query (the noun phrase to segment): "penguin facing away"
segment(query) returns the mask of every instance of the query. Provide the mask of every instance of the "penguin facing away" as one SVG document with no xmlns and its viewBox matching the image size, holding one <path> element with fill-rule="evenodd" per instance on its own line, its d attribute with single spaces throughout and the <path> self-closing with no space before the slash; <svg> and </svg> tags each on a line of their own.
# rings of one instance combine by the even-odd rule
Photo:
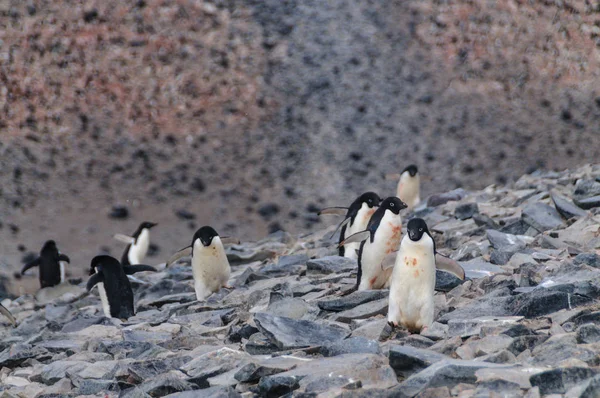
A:
<svg viewBox="0 0 600 398">
<path fill-rule="evenodd" d="M 106 317 L 110 317 L 122 319 L 127 319 L 135 314 L 134 306 L 133 293 L 130 283 L 125 273 L 124 268 L 117 259 L 106 255 L 101 255 L 93 258 L 91 262 L 91 267 L 96 272 L 89 278 L 86 287 L 89 292 L 96 285 L 98 285 L 103 311 Z"/>
<path fill-rule="evenodd" d="M 210 226 L 204 226 L 197 230 L 193 237 L 191 245 L 181 250 L 172 256 L 167 263 L 167 267 L 182 257 L 191 255 L 191 263 L 194 280 L 194 284 L 197 300 L 201 301 L 207 298 L 213 293 L 217 292 L 223 287 L 228 288 L 227 283 L 229 279 L 231 268 L 224 249 L 223 244 L 228 243 L 239 242 L 235 239 L 224 237 L 220 237 L 216 231 Z"/>
<path fill-rule="evenodd" d="M 150 229 L 159 224 L 146 221 L 140 224 L 134 233 L 130 236 L 119 234 L 114 235 L 114 238 L 128 244 L 122 256 L 121 264 L 125 265 L 134 264 L 140 264 L 144 260 L 148 250 L 150 241 Z"/>
<path fill-rule="evenodd" d="M 338 227 L 341 228 L 339 239 L 339 244 L 346 238 L 357 232 L 365 230 L 369 220 L 375 211 L 381 201 L 380 197 L 374 192 L 366 192 L 355 199 L 345 212 L 345 217 Z M 359 248 L 359 243 L 354 242 L 338 246 L 339 256 L 355 259 L 358 258 L 357 252 Z M 333 208 L 327 208 L 322 210 L 318 215 L 327 214 L 339 214 L 346 209 L 337 206 Z"/>
<path fill-rule="evenodd" d="M 70 263 L 68 256 L 60 253 L 54 240 L 48 240 L 41 249 L 39 257 L 24 266 L 21 271 L 21 275 L 24 275 L 27 270 L 38 265 L 39 269 L 39 277 L 41 288 L 55 286 L 66 281 L 65 276 L 65 263 Z"/>
<path fill-rule="evenodd" d="M 435 243 L 424 220 L 417 218 L 409 220 L 407 227 L 407 233 L 402 240 L 390 281 L 390 290 L 388 316 L 388 322 L 395 326 L 402 325 L 410 331 L 418 333 L 433 323 L 434 311 L 434 297 L 436 277 L 436 250 Z"/>
<path fill-rule="evenodd" d="M 420 175 L 419 177 L 417 166 L 413 165 L 408 165 L 400 175 L 397 187 L 397 196 L 407 204 L 409 210 L 415 208 L 420 202 Z"/>
<path fill-rule="evenodd" d="M 358 253 L 358 259 L 357 290 L 379 289 L 387 287 L 387 283 L 392 270 L 383 268 L 382 263 L 387 255 L 396 251 L 400 243 L 402 226 L 401 210 L 408 206 L 397 197 L 388 197 L 382 202 L 369 221 L 366 230 L 354 234 L 343 241 L 340 245 L 355 242 L 361 242 Z"/>
</svg>

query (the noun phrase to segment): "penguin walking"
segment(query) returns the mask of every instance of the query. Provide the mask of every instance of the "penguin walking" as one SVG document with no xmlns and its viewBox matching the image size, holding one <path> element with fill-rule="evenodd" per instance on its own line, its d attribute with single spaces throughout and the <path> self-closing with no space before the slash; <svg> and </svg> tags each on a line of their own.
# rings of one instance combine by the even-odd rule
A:
<svg viewBox="0 0 600 398">
<path fill-rule="evenodd" d="M 397 195 L 401 200 L 405 202 L 410 210 L 414 209 L 420 202 L 420 177 L 418 173 L 418 169 L 416 165 L 410 165 L 403 170 L 403 171 L 400 175 L 397 187 Z"/>
<path fill-rule="evenodd" d="M 194 284 L 197 300 L 202 301 L 208 297 L 213 293 L 218 292 L 222 287 L 229 288 L 227 285 L 230 275 L 230 265 L 224 249 L 223 244 L 238 242 L 237 240 L 226 237 L 220 237 L 216 231 L 210 226 L 204 226 L 197 230 L 193 237 L 191 245 L 179 251 L 171 257 L 167 263 L 167 267 L 182 257 L 191 255 L 191 263 L 194 280 Z"/>
<path fill-rule="evenodd" d="M 24 275 L 27 270 L 38 265 L 39 269 L 39 277 L 41 288 L 55 286 L 66 281 L 65 276 L 65 264 L 70 262 L 69 257 L 60 253 L 54 240 L 48 240 L 41 249 L 40 256 L 25 265 L 21 271 L 21 275 Z"/>
<path fill-rule="evenodd" d="M 132 288 L 125 272 L 126 267 L 123 267 L 118 260 L 110 256 L 105 255 L 101 255 L 93 258 L 91 262 L 91 268 L 96 272 L 89 278 L 86 287 L 89 292 L 96 285 L 98 285 L 103 311 L 106 317 L 110 317 L 122 319 L 127 319 L 135 314 Z M 138 267 L 141 265 L 136 265 L 131 267 Z"/>
<path fill-rule="evenodd" d="M 134 233 L 130 236 L 119 234 L 114 235 L 114 238 L 128 244 L 122 256 L 121 264 L 125 265 L 142 263 L 148 251 L 150 240 L 150 229 L 157 225 L 157 223 L 147 222 L 147 221 L 140 224 Z"/>
<path fill-rule="evenodd" d="M 366 230 L 354 234 L 345 239 L 340 245 L 346 245 L 353 242 L 360 242 L 358 257 L 357 290 L 380 289 L 386 287 L 392 270 L 383 268 L 382 264 L 386 256 L 396 251 L 400 243 L 402 227 L 402 220 L 400 211 L 408 206 L 397 197 L 388 197 L 382 202 L 369 221 Z"/>
<path fill-rule="evenodd" d="M 357 232 L 365 230 L 369 220 L 375 211 L 381 201 L 380 197 L 374 192 L 366 192 L 356 198 L 348 208 L 338 207 L 326 208 L 319 212 L 319 215 L 332 214 L 342 214 L 345 210 L 345 217 L 336 230 L 340 228 L 339 244 L 346 238 Z M 338 250 L 339 256 L 355 259 L 359 258 L 357 252 L 359 248 L 359 243 L 354 242 L 338 246 Z"/>
<path fill-rule="evenodd" d="M 402 325 L 410 331 L 418 333 L 432 324 L 434 315 L 434 296 L 436 277 L 436 250 L 435 243 L 424 220 L 419 218 L 413 218 L 408 222 L 406 235 L 402 240 L 400 249 L 397 255 L 390 282 L 390 289 L 388 315 L 388 322 L 395 326 Z"/>
</svg>

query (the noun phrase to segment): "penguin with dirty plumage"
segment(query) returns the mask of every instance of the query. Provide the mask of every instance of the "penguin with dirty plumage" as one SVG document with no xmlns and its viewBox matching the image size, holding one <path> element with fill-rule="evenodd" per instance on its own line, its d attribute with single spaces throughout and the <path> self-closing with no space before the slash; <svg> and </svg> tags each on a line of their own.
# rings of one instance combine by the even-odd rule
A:
<svg viewBox="0 0 600 398">
<path fill-rule="evenodd" d="M 21 275 L 24 275 L 27 270 L 38 265 L 39 269 L 39 277 L 41 288 L 55 286 L 66 281 L 66 263 L 70 263 L 69 257 L 64 254 L 60 253 L 54 240 L 50 240 L 45 243 L 40 252 L 40 255 L 34 260 L 26 264 L 21 271 Z"/>
<path fill-rule="evenodd" d="M 402 201 L 406 203 L 409 210 L 414 209 L 420 202 L 420 178 L 417 166 L 415 165 L 410 165 L 403 170 L 403 171 L 400 175 L 397 187 L 397 195 Z"/>
<path fill-rule="evenodd" d="M 133 293 L 131 285 L 125 272 L 126 266 L 122 266 L 118 260 L 108 255 L 101 255 L 93 258 L 91 262 L 91 267 L 95 273 L 89 278 L 86 287 L 89 292 L 97 284 L 100 295 L 103 311 L 106 317 L 125 319 L 135 315 Z"/>
<path fill-rule="evenodd" d="M 114 235 L 114 238 L 128 244 L 122 256 L 121 265 L 140 264 L 144 260 L 148 250 L 150 242 L 150 229 L 157 225 L 157 223 L 147 222 L 147 221 L 140 224 L 134 233 L 130 236 L 119 234 Z"/>
<path fill-rule="evenodd" d="M 229 288 L 227 284 L 230 276 L 231 268 L 223 245 L 227 243 L 240 243 L 235 239 L 224 237 L 220 237 L 216 231 L 210 226 L 204 226 L 197 230 L 193 237 L 191 245 L 179 251 L 170 258 L 166 265 L 167 267 L 182 257 L 191 255 L 191 263 L 194 280 L 194 284 L 197 300 L 201 301 L 206 299 L 213 293 L 218 292 L 222 287 Z"/>
<path fill-rule="evenodd" d="M 380 197 L 374 192 L 366 192 L 356 198 L 348 208 L 336 207 L 326 208 L 319 212 L 319 215 L 332 214 L 345 214 L 345 217 L 336 230 L 340 229 L 339 244 L 346 238 L 357 232 L 365 230 L 371 217 L 379 205 L 381 201 Z M 339 256 L 355 259 L 359 258 L 357 253 L 360 244 L 356 242 L 338 246 Z"/>
<path fill-rule="evenodd" d="M 419 333 L 433 323 L 434 311 L 434 298 L 436 278 L 436 247 L 433 239 L 424 220 L 420 218 L 413 218 L 408 222 L 406 235 L 402 240 L 390 281 L 390 289 L 388 315 L 388 322 L 394 326 L 402 325 L 411 332 Z"/>
<path fill-rule="evenodd" d="M 382 202 L 369 221 L 366 230 L 354 234 L 345 239 L 340 245 L 355 242 L 360 242 L 358 254 L 358 271 L 356 289 L 361 290 L 380 289 L 386 287 L 392 270 L 383 268 L 382 264 L 386 256 L 397 250 L 401 240 L 402 224 L 401 210 L 408 206 L 397 197 L 388 197 Z"/>
</svg>

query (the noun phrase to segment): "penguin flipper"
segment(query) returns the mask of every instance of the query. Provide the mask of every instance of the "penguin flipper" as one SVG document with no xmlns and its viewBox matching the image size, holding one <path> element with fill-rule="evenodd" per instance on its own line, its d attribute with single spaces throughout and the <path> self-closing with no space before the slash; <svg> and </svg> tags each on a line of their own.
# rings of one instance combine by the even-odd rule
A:
<svg viewBox="0 0 600 398">
<path fill-rule="evenodd" d="M 37 257 L 36 259 L 26 264 L 21 271 L 21 275 L 24 275 L 27 270 L 36 266 L 39 266 L 40 262 L 40 257 Z"/>
<path fill-rule="evenodd" d="M 391 174 L 386 174 L 385 177 L 386 180 L 398 180 L 400 178 L 401 174 L 395 173 L 389 173 Z"/>
<path fill-rule="evenodd" d="M 66 255 L 61 253 L 60 255 L 59 253 L 59 261 L 64 261 L 70 264 L 70 260 L 68 256 Z"/>
<path fill-rule="evenodd" d="M 86 288 L 88 292 L 98 283 L 103 281 L 103 278 L 102 271 L 98 271 L 98 272 L 91 276 L 88 281 L 86 285 Z"/>
<path fill-rule="evenodd" d="M 175 262 L 181 258 L 187 256 L 191 255 L 192 251 L 192 247 L 188 246 L 180 250 L 171 257 L 167 262 L 165 267 L 168 267 Z"/>
<path fill-rule="evenodd" d="M 319 216 L 324 215 L 344 215 L 347 213 L 348 209 L 347 207 L 329 207 L 323 209 L 317 213 Z"/>
<path fill-rule="evenodd" d="M 131 244 L 135 243 L 135 238 L 134 238 L 130 236 L 118 233 L 118 234 L 113 235 L 113 238 L 124 243 Z"/>
<path fill-rule="evenodd" d="M 17 322 L 11 312 L 2 305 L 0 303 L 0 313 L 7 317 L 12 324 L 13 326 L 17 326 Z"/>
<path fill-rule="evenodd" d="M 350 236 L 339 243 L 338 247 L 342 246 L 349 243 L 356 243 L 361 242 L 369 238 L 370 238 L 370 236 L 371 232 L 367 230 L 359 232 L 358 232 Z"/>
<path fill-rule="evenodd" d="M 399 251 L 393 251 L 393 252 L 386 254 L 386 255 L 382 261 L 381 266 L 381 270 L 386 270 L 390 268 L 395 266 L 396 259 L 398 252 Z"/>
<path fill-rule="evenodd" d="M 220 239 L 222 244 L 240 244 L 240 240 L 237 238 L 225 236 L 221 236 Z"/>
<path fill-rule="evenodd" d="M 333 238 L 333 237 L 338 230 L 339 230 L 344 226 L 348 224 L 351 220 L 351 218 L 349 217 L 347 218 L 341 222 L 338 226 L 333 232 L 330 238 L 330 239 Z"/>
<path fill-rule="evenodd" d="M 123 269 L 126 275 L 131 275 L 138 272 L 148 271 L 157 272 L 157 268 L 147 265 L 141 264 L 138 264 L 134 265 L 123 265 Z"/>
<path fill-rule="evenodd" d="M 466 279 L 465 278 L 465 272 L 464 270 L 457 261 L 445 256 L 444 256 L 439 253 L 435 253 L 436 268 L 442 270 L 449 272 L 455 275 L 462 280 Z"/>
</svg>

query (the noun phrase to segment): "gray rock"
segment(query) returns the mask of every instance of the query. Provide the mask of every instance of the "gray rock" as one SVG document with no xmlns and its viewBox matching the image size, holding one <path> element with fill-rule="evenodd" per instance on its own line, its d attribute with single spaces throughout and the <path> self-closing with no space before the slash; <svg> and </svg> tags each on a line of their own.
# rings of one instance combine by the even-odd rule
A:
<svg viewBox="0 0 600 398">
<path fill-rule="evenodd" d="M 42 347 L 33 347 L 27 344 L 14 344 L 7 348 L 0 354 L 0 368 L 3 367 L 13 368 L 20 365 L 25 361 L 29 359 L 36 359 L 40 361 L 43 361 L 52 357 L 52 354 L 46 349 Z"/>
<path fill-rule="evenodd" d="M 304 254 L 299 254 L 297 255 L 293 255 L 281 256 L 276 264 L 270 264 L 260 269 L 260 274 L 277 275 L 292 275 L 299 274 L 305 267 L 308 257 Z"/>
<path fill-rule="evenodd" d="M 194 385 L 183 380 L 169 373 L 165 374 L 162 374 L 137 386 L 140 391 L 153 397 L 160 397 L 183 391 L 190 391 L 194 389 Z M 126 398 L 130 397 L 129 391 L 134 389 L 130 389 L 121 394 L 121 397 Z"/>
<path fill-rule="evenodd" d="M 180 367 L 191 359 L 190 357 L 174 357 L 176 358 L 156 359 L 150 359 L 143 361 L 138 361 L 131 363 L 127 366 L 127 370 L 130 379 L 132 379 L 137 383 L 149 380 L 163 373 L 167 373 L 169 370 L 176 369 Z"/>
<path fill-rule="evenodd" d="M 530 318 L 548 314 L 554 312 L 564 309 L 569 309 L 590 303 L 594 298 L 566 291 L 557 291 L 546 289 L 536 289 L 528 293 L 524 293 L 516 296 L 511 304 L 511 315 L 521 315 Z"/>
<path fill-rule="evenodd" d="M 102 380 L 86 379 L 82 380 L 76 384 L 77 390 L 77 395 L 94 395 L 100 393 L 117 393 L 121 391 L 118 382 L 114 380 Z"/>
<path fill-rule="evenodd" d="M 581 208 L 587 210 L 592 209 L 598 207 L 600 207 L 600 195 L 596 195 L 588 198 L 581 198 L 583 199 L 574 198 L 574 203 Z"/>
<path fill-rule="evenodd" d="M 429 348 L 436 343 L 432 340 L 419 334 L 412 334 L 407 336 L 401 337 L 398 340 L 399 344 L 411 346 L 417 348 L 423 348 L 421 349 Z"/>
<path fill-rule="evenodd" d="M 326 311 L 331 311 L 338 312 L 350 309 L 365 303 L 384 298 L 389 297 L 389 290 L 367 290 L 365 291 L 356 291 L 346 296 L 336 299 L 319 301 L 318 304 L 319 308 Z"/>
<path fill-rule="evenodd" d="M 205 353 L 180 366 L 180 369 L 187 373 L 192 378 L 200 380 L 219 375 L 241 367 L 252 361 L 252 357 L 248 353 L 231 349 L 227 347 L 225 347 Z"/>
<path fill-rule="evenodd" d="M 389 365 L 393 368 L 397 375 L 405 378 L 428 367 L 433 364 L 449 358 L 445 355 L 430 350 L 406 346 L 394 345 L 390 347 L 388 357 L 389 355 Z"/>
<path fill-rule="evenodd" d="M 382 299 L 365 303 L 348 310 L 337 313 L 332 316 L 333 319 L 339 322 L 349 323 L 355 319 L 361 319 L 370 318 L 377 315 L 383 315 L 387 314 L 388 306 L 388 297 Z"/>
<path fill-rule="evenodd" d="M 458 206 L 455 208 L 454 215 L 457 219 L 461 220 L 465 220 L 470 218 L 476 213 L 478 213 L 478 207 L 477 203 L 467 203 Z"/>
<path fill-rule="evenodd" d="M 537 346 L 532 352 L 532 357 L 530 362 L 537 365 L 556 366 L 556 364 L 572 358 L 576 358 L 590 365 L 595 366 L 600 363 L 600 354 L 593 350 L 581 345 L 577 345 L 575 337 L 569 338 L 555 339 L 558 335 Z"/>
<path fill-rule="evenodd" d="M 489 327 L 494 327 L 506 325 L 514 325 L 523 318 L 519 316 L 505 317 L 484 316 L 484 317 L 461 319 L 455 319 L 448 321 L 448 335 L 451 337 L 458 336 L 463 338 L 475 335 L 480 335 L 482 331 L 482 328 Z"/>
<path fill-rule="evenodd" d="M 482 357 L 477 358 L 477 360 L 482 360 L 486 362 L 492 363 L 505 364 L 513 364 L 517 362 L 516 356 L 511 352 L 507 350 L 502 350 L 495 353 Z"/>
<path fill-rule="evenodd" d="M 497 250 L 493 250 L 491 253 L 490 257 L 490 261 L 492 264 L 499 265 L 506 265 L 510 260 L 514 253 Z"/>
<path fill-rule="evenodd" d="M 595 376 L 586 382 L 583 386 L 582 390 L 583 390 L 579 396 L 581 398 L 595 398 L 600 396 L 600 376 Z"/>
<path fill-rule="evenodd" d="M 515 235 L 505 233 L 493 230 L 487 230 L 486 233 L 492 247 L 496 249 L 504 252 L 513 253 L 513 254 L 525 248 L 526 244 L 522 239 Z"/>
<path fill-rule="evenodd" d="M 444 204 L 450 201 L 458 201 L 465 197 L 467 193 L 464 189 L 460 188 L 444 193 L 440 194 L 436 194 L 429 197 L 427 201 L 427 207 L 436 207 Z"/>
<path fill-rule="evenodd" d="M 522 215 L 523 221 L 539 231 L 542 232 L 547 230 L 556 229 L 563 225 L 563 221 L 556 209 L 543 203 L 529 203 L 523 210 Z"/>
<path fill-rule="evenodd" d="M 527 350 L 533 350 L 540 344 L 544 343 L 548 338 L 548 336 L 542 335 L 526 335 L 522 336 L 514 337 L 512 343 L 506 349 L 515 355 L 518 355 L 523 352 Z"/>
<path fill-rule="evenodd" d="M 590 323 L 586 324 L 580 326 L 576 331 L 577 342 L 580 344 L 587 344 L 600 342 L 600 327 L 594 324 Z"/>
<path fill-rule="evenodd" d="M 268 398 L 273 397 L 280 397 L 290 393 L 300 387 L 299 383 L 300 377 L 296 376 L 282 375 L 276 375 L 261 378 L 258 385 L 260 393 L 260 395 Z"/>
<path fill-rule="evenodd" d="M 558 368 L 545 371 L 531 376 L 530 379 L 531 385 L 539 387 L 541 394 L 564 394 L 571 388 L 586 380 L 595 376 L 598 374 L 598 369 L 575 367 L 569 368 Z"/>
<path fill-rule="evenodd" d="M 185 391 L 167 395 L 166 397 L 171 398 L 240 398 L 243 396 L 241 394 L 235 391 L 235 389 L 230 386 L 216 386 L 192 391 Z"/>
<path fill-rule="evenodd" d="M 281 349 L 262 333 L 258 332 L 250 336 L 248 340 L 244 346 L 245 351 L 252 355 L 268 355 L 281 350 Z"/>
<path fill-rule="evenodd" d="M 315 259 L 311 259 L 306 263 L 308 272 L 323 273 L 329 274 L 332 273 L 338 273 L 350 271 L 357 269 L 357 261 L 354 259 L 350 259 L 345 257 L 335 256 L 328 256 L 323 258 Z"/>
<path fill-rule="evenodd" d="M 77 361 L 59 360 L 50 363 L 42 368 L 38 378 L 32 376 L 31 381 L 38 381 L 48 385 L 51 385 L 66 377 L 68 372 L 76 374 L 80 371 L 84 370 L 89 364 L 82 361 Z"/>
<path fill-rule="evenodd" d="M 564 197 L 556 193 L 552 193 L 551 196 L 556 209 L 565 219 L 585 217 L 587 214 L 587 212 L 574 204 Z"/>
<path fill-rule="evenodd" d="M 386 318 L 376 319 L 356 320 L 351 323 L 357 325 L 352 332 L 352 337 L 364 337 L 371 340 L 382 341 L 388 339 L 392 331 L 392 327 L 388 324 Z"/>
<path fill-rule="evenodd" d="M 395 393 L 400 393 L 412 397 L 418 394 L 425 389 L 446 386 L 452 387 L 459 383 L 474 383 L 478 380 L 475 374 L 477 370 L 484 368 L 497 367 L 497 368 L 506 367 L 506 365 L 501 365 L 483 362 L 446 359 L 435 363 L 418 373 L 411 376 L 391 391 Z"/>
<path fill-rule="evenodd" d="M 257 381 L 263 377 L 272 375 L 280 373 L 290 369 L 285 369 L 260 365 L 252 362 L 247 364 L 237 371 L 234 376 L 235 379 L 241 382 L 253 382 Z"/>
<path fill-rule="evenodd" d="M 505 272 L 505 270 L 498 266 L 485 261 L 482 257 L 478 257 L 471 260 L 463 262 L 459 262 L 465 272 L 465 277 L 473 279 L 481 278 L 499 273 Z"/>
<path fill-rule="evenodd" d="M 465 282 L 452 273 L 437 269 L 436 272 L 436 281 L 435 290 L 444 292 L 448 292 L 457 286 Z"/>
<path fill-rule="evenodd" d="M 269 314 L 286 317 L 294 319 L 298 319 L 315 320 L 320 311 L 318 307 L 298 298 L 283 298 L 283 299 L 270 303 L 266 310 Z"/>
<path fill-rule="evenodd" d="M 377 342 L 363 337 L 350 337 L 350 338 L 332 343 L 323 346 L 320 351 L 323 356 L 328 357 L 336 356 L 344 354 L 358 353 L 381 354 L 381 350 Z"/>
<path fill-rule="evenodd" d="M 295 320 L 290 318 L 274 316 L 266 313 L 258 313 L 254 315 L 255 324 L 269 340 L 283 350 L 313 346 L 317 346 L 341 340 L 348 336 L 349 332 L 337 326 L 330 326 L 320 323 L 313 322 L 305 320 Z"/>
<path fill-rule="evenodd" d="M 594 253 L 580 253 L 574 258 L 573 263 L 576 265 L 586 264 L 587 265 L 596 268 L 600 268 L 600 256 Z"/>
</svg>

